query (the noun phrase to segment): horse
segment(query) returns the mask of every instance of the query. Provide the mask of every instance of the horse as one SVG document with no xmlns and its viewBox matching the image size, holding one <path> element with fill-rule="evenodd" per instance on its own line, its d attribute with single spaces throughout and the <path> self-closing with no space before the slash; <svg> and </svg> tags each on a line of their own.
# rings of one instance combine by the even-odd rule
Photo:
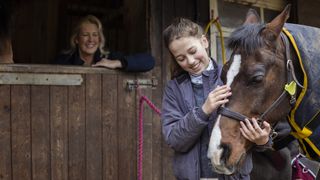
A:
<svg viewBox="0 0 320 180">
<path fill-rule="evenodd" d="M 207 154 L 212 164 L 215 171 L 222 174 L 233 174 L 241 165 L 241 163 L 247 154 L 255 145 L 251 142 L 247 140 L 241 135 L 239 121 L 256 117 L 261 125 L 263 121 L 267 121 L 275 130 L 279 123 L 287 120 L 287 116 L 295 116 L 292 111 L 297 109 L 297 104 L 303 104 L 300 95 L 304 93 L 308 90 L 304 70 L 301 66 L 301 62 L 296 52 L 296 48 L 291 45 L 289 35 L 283 32 L 284 27 L 316 30 L 316 28 L 290 24 L 286 22 L 289 17 L 290 5 L 288 5 L 279 15 L 270 22 L 266 24 L 260 24 L 260 18 L 254 10 L 249 10 L 243 25 L 237 28 L 231 35 L 228 42 L 228 46 L 232 52 L 230 58 L 224 66 L 221 75 L 222 81 L 232 88 L 232 95 L 229 99 L 229 102 L 220 107 L 218 111 L 219 115 L 212 130 Z M 279 152 L 271 150 L 266 153 L 284 153 L 283 157 L 288 160 L 282 162 L 291 165 L 289 160 L 291 152 Z M 254 168 L 264 163 L 267 158 L 261 159 L 253 157 Z M 264 179 L 264 177 L 269 175 L 269 171 L 261 170 L 258 179 Z M 296 130 L 300 130 L 299 123 L 293 122 L 292 117 L 290 124 Z M 320 37 L 320 33 L 314 35 L 313 41 L 319 41 L 315 38 Z M 317 157 L 320 157 L 316 152 L 308 154 Z M 319 107 L 319 99 L 311 99 L 317 102 L 316 106 Z M 310 116 L 318 116 L 319 109 L 316 114 L 310 114 Z M 289 176 L 282 179 L 292 179 L 289 172 Z M 253 153 L 253 156 L 257 155 L 264 156 L 259 153 Z M 300 146 L 304 140 L 299 141 Z M 275 135 L 278 133 L 274 132 L 271 134 Z M 290 154 L 287 158 L 285 154 Z"/>
</svg>

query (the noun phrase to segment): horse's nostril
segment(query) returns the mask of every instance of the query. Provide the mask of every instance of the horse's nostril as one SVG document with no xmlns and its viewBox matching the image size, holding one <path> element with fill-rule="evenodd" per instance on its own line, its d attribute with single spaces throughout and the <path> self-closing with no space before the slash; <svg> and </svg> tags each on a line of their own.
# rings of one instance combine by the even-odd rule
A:
<svg viewBox="0 0 320 180">
<path fill-rule="evenodd" d="M 229 158 L 231 153 L 231 149 L 230 145 L 226 144 L 223 144 L 223 142 L 220 146 L 221 150 L 222 148 L 221 162 L 224 162 L 226 165 L 228 158 Z"/>
</svg>

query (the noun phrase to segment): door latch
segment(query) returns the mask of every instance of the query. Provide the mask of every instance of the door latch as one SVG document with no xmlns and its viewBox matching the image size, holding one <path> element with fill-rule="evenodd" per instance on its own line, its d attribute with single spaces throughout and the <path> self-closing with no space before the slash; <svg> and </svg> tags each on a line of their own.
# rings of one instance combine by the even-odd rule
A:
<svg viewBox="0 0 320 180">
<path fill-rule="evenodd" d="M 143 79 L 131 80 L 127 80 L 126 83 L 126 88 L 130 91 L 131 91 L 138 88 L 138 87 L 141 88 L 150 88 L 155 89 L 158 84 L 158 80 L 154 78 L 150 78 L 152 79 Z"/>
</svg>

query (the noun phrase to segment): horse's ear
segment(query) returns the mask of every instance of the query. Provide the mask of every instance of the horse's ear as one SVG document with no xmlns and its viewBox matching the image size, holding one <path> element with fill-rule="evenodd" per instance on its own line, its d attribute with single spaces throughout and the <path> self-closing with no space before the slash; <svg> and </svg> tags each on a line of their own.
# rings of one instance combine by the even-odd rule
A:
<svg viewBox="0 0 320 180">
<path fill-rule="evenodd" d="M 249 24 L 260 23 L 260 17 L 256 11 L 256 10 L 250 8 L 247 13 L 245 22 L 243 23 L 245 24 Z"/>
<path fill-rule="evenodd" d="M 287 5 L 283 11 L 275 18 L 269 23 L 266 26 L 266 28 L 274 32 L 275 32 L 276 35 L 279 36 L 281 32 L 285 22 L 286 22 L 289 17 L 291 7 L 290 3 L 289 5 Z"/>
</svg>

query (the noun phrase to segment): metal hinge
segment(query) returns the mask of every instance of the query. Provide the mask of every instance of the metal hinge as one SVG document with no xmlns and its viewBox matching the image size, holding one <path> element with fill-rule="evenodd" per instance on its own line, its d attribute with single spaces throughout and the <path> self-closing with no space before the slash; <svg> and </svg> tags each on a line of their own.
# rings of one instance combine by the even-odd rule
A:
<svg viewBox="0 0 320 180">
<path fill-rule="evenodd" d="M 154 78 L 150 78 L 152 79 L 143 79 L 131 80 L 127 80 L 126 83 L 126 88 L 130 91 L 131 91 L 138 88 L 138 87 L 141 88 L 150 88 L 155 89 L 158 84 L 158 80 Z"/>
</svg>

